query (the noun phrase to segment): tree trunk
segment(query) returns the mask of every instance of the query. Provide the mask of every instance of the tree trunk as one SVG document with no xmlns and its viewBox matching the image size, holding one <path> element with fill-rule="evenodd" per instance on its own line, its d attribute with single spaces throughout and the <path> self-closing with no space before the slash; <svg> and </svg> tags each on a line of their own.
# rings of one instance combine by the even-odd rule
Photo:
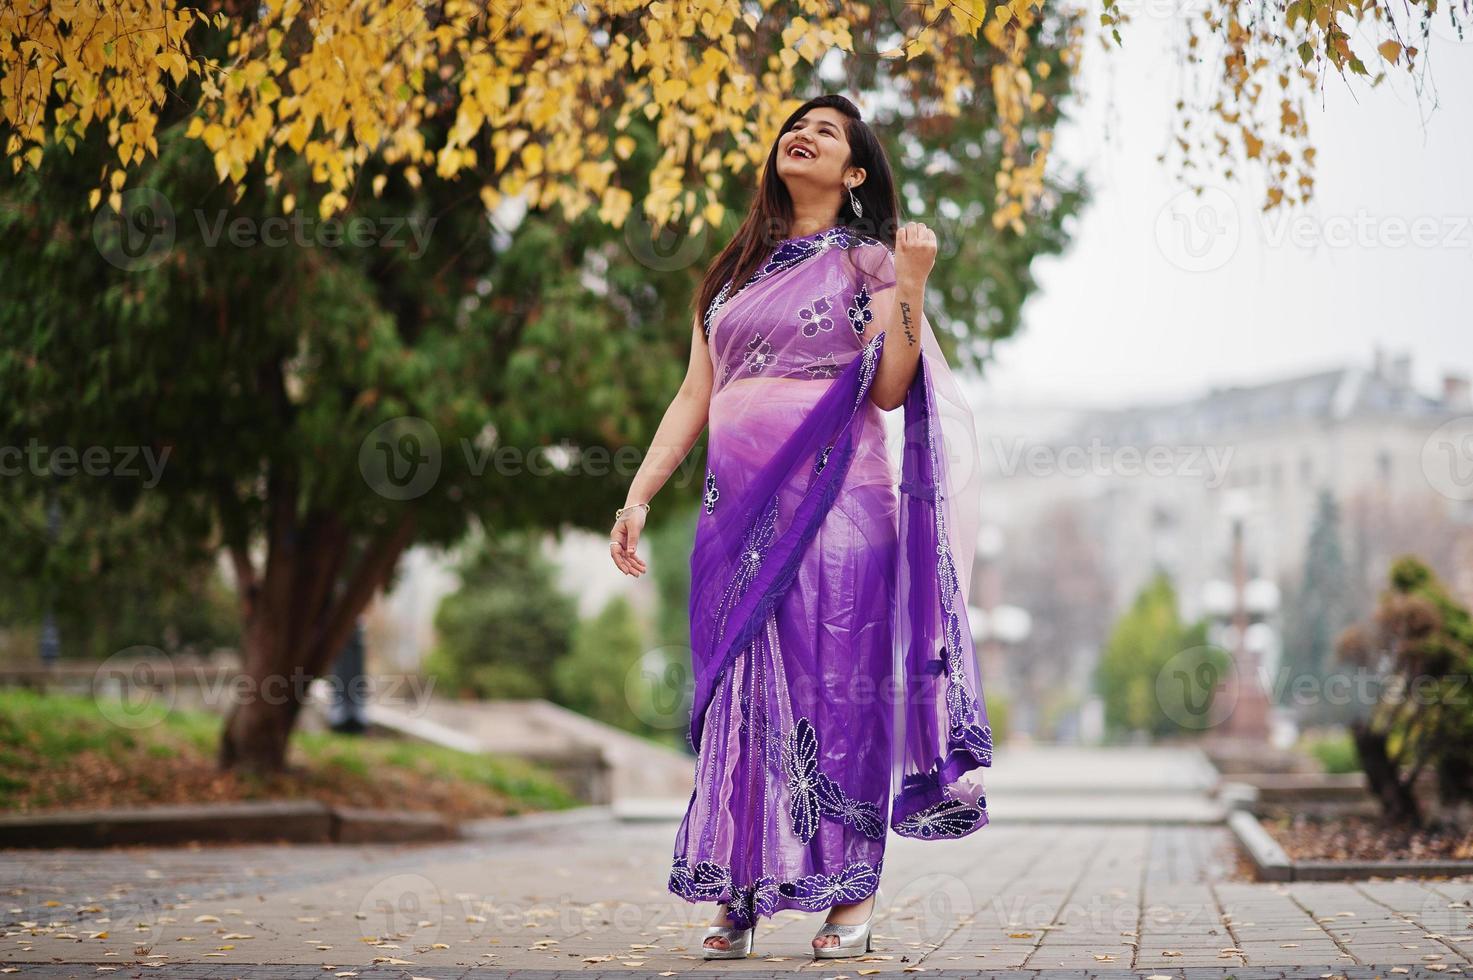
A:
<svg viewBox="0 0 1473 980">
<path fill-rule="evenodd" d="M 223 728 L 217 759 L 220 768 L 263 774 L 285 771 L 290 737 L 312 680 L 327 671 L 349 638 L 359 615 L 390 575 L 398 559 L 413 538 L 414 522 L 407 513 L 396 527 L 363 545 L 351 572 L 347 570 L 349 533 L 331 516 L 305 520 L 285 534 L 273 533 L 263 575 L 258 578 L 243 549 L 233 549 L 243 614 L 242 675 Z"/>
<path fill-rule="evenodd" d="M 245 625 L 242 646 L 244 669 L 222 732 L 218 761 L 220 768 L 256 774 L 278 773 L 286 769 L 288 743 L 298 706 L 288 703 L 305 694 L 306 679 L 294 681 L 291 648 L 281 640 L 280 631 L 271 629 L 271 611 L 258 604 Z M 303 677 L 297 667 L 296 678 Z"/>
<path fill-rule="evenodd" d="M 1420 826 L 1422 822 L 1422 815 L 1411 788 L 1401 778 L 1396 765 L 1387 752 L 1385 734 L 1371 729 L 1363 722 L 1358 721 L 1351 724 L 1351 731 L 1369 787 L 1381 805 L 1383 813 L 1390 822 Z"/>
</svg>

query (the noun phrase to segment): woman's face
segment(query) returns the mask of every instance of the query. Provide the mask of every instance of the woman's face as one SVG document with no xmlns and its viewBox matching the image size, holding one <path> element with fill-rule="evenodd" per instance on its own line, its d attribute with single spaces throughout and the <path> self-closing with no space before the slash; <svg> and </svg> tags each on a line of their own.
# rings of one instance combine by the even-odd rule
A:
<svg viewBox="0 0 1473 980">
<path fill-rule="evenodd" d="M 777 172 L 791 190 L 795 183 L 804 183 L 816 188 L 842 190 L 850 152 L 845 126 L 846 117 L 836 109 L 824 106 L 810 109 L 779 137 L 776 162 Z"/>
</svg>

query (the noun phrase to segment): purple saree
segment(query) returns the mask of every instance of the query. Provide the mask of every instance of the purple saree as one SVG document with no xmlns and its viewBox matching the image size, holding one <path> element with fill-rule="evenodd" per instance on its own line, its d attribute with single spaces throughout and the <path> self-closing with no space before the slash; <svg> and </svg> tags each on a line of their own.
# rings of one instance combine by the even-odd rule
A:
<svg viewBox="0 0 1473 980">
<path fill-rule="evenodd" d="M 695 691 L 687 740 L 697 753 L 695 786 L 676 840 L 668 889 L 690 901 L 723 901 L 739 928 L 786 907 L 816 911 L 866 898 L 878 885 L 888 830 L 919 839 L 963 838 L 988 824 L 984 787 L 962 777 L 991 763 L 991 737 L 965 605 L 980 506 L 976 438 L 971 412 L 923 314 L 921 360 L 903 405 L 904 434 L 898 475 L 886 444 L 885 413 L 867 397 L 887 337 L 872 324 L 874 295 L 895 285 L 894 254 L 884 243 L 841 226 L 779 243 L 765 264 L 732 296 L 729 281 L 705 314 L 706 338 L 714 369 L 705 488 L 691 561 L 690 614 Z"/>
</svg>

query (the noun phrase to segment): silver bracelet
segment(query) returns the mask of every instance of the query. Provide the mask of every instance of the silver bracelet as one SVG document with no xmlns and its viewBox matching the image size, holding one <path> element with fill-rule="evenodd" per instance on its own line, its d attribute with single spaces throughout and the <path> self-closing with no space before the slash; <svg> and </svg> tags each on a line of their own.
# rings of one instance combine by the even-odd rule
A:
<svg viewBox="0 0 1473 980">
<path fill-rule="evenodd" d="M 644 507 L 647 513 L 650 507 L 649 503 L 637 503 L 635 504 L 627 505 L 616 510 L 615 523 L 622 519 L 626 512 L 638 507 Z"/>
</svg>

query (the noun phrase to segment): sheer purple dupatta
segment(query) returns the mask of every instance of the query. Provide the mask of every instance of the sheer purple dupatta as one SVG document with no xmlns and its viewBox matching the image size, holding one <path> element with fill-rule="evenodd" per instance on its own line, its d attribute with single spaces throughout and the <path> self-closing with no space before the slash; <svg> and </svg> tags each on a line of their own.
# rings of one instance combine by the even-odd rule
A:
<svg viewBox="0 0 1473 980">
<path fill-rule="evenodd" d="M 962 777 L 991 763 L 991 739 L 965 603 L 980 509 L 980 455 L 971 411 L 926 318 L 922 313 L 922 356 L 904 402 L 894 621 L 895 727 L 890 828 L 900 835 L 924 839 L 963 837 L 988 823 L 983 787 Z M 708 707 L 738 652 L 752 642 L 792 583 L 805 551 L 842 490 L 855 454 L 859 417 L 888 338 L 879 332 L 837 372 L 796 428 L 778 446 L 734 501 L 729 486 L 692 551 L 690 615 L 695 691 L 687 740 L 699 752 Z"/>
<path fill-rule="evenodd" d="M 963 837 L 988 824 L 985 789 L 978 772 L 975 782 L 962 777 L 992 763 L 992 739 L 966 605 L 979 524 L 981 489 L 980 454 L 972 411 L 926 316 L 922 314 L 922 359 L 903 406 L 900 533 L 896 628 L 898 667 L 905 689 L 896 718 L 897 747 L 892 784 L 900 787 L 892 806 L 891 826 L 900 835 L 925 839 Z"/>
</svg>

